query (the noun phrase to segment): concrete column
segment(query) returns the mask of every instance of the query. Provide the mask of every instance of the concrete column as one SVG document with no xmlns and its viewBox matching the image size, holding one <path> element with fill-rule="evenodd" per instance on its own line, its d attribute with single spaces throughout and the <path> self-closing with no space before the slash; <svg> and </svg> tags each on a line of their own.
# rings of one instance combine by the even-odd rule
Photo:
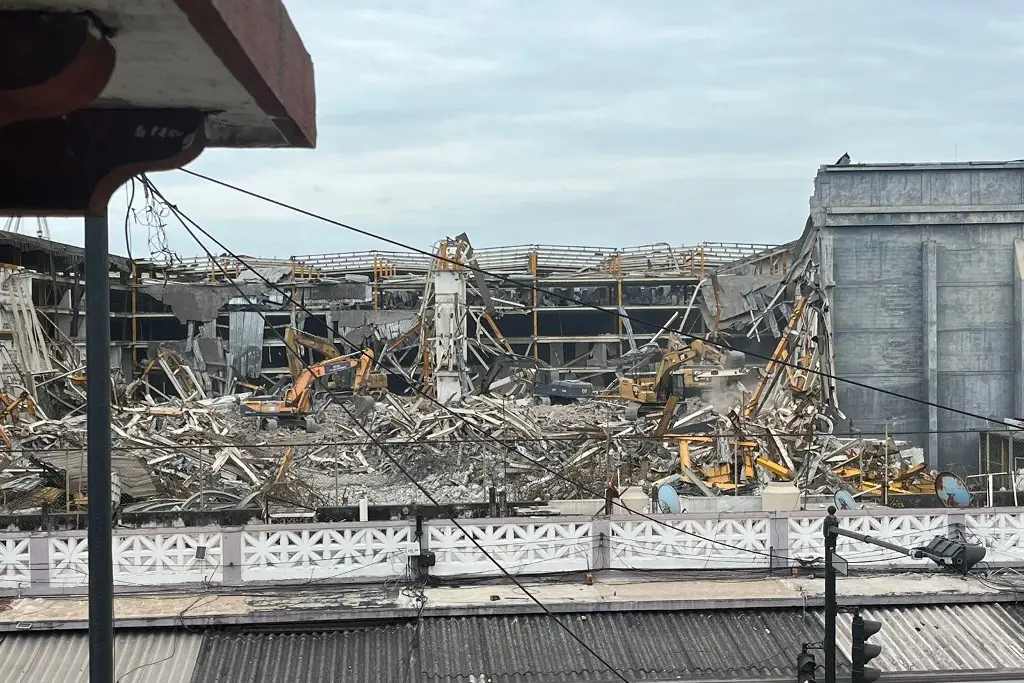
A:
<svg viewBox="0 0 1024 683">
<path fill-rule="evenodd" d="M 243 547 L 243 529 L 233 529 L 224 531 L 222 535 L 222 581 L 224 586 L 234 586 L 243 585 L 242 570 L 244 560 Z"/>
<path fill-rule="evenodd" d="M 33 534 L 29 540 L 30 583 L 32 588 L 37 590 L 49 588 L 50 582 L 50 551 L 49 536 L 45 534 Z"/>
<path fill-rule="evenodd" d="M 949 509 L 947 513 L 947 536 L 951 539 L 966 539 L 966 512 L 962 509 Z"/>
<path fill-rule="evenodd" d="M 774 513 L 769 521 L 769 543 L 772 555 L 770 565 L 771 569 L 783 568 L 789 565 L 789 515 L 782 513 Z"/>
<path fill-rule="evenodd" d="M 596 571 L 607 569 L 610 567 L 610 556 L 611 524 L 609 518 L 596 518 L 592 521 L 591 552 L 591 570 Z"/>
<path fill-rule="evenodd" d="M 1024 240 L 1018 239 L 1014 241 L 1014 277 L 1013 281 L 1014 339 L 1013 353 L 1014 359 L 1014 417 L 1020 418 L 1024 416 Z"/>
<path fill-rule="evenodd" d="M 938 468 L 938 407 L 937 366 L 937 275 L 936 242 L 927 240 L 923 245 L 923 334 L 925 399 L 931 403 L 927 408 L 927 425 L 928 433 L 925 440 L 925 462 L 929 468 Z"/>
</svg>

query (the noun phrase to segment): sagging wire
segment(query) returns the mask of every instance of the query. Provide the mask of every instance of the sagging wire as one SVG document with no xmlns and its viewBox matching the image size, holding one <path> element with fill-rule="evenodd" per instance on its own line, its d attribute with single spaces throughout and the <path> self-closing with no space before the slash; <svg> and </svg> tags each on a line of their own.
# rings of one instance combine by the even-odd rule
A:
<svg viewBox="0 0 1024 683">
<path fill-rule="evenodd" d="M 295 300 L 287 291 L 252 268 L 244 259 L 233 252 L 169 201 L 155 187 L 147 177 L 143 175 L 143 182 L 149 185 L 154 194 L 166 204 L 171 212 L 232 284 L 241 291 L 238 286 L 223 267 L 195 234 L 189 224 L 213 242 L 238 263 L 246 267 L 268 286 L 275 290 L 305 313 L 312 314 L 303 304 Z M 676 532 L 726 547 L 766 557 L 772 558 L 773 554 L 753 550 L 680 529 L 664 521 L 628 507 L 620 498 L 619 506 L 631 513 L 658 524 L 673 528 Z M 560 479 L 597 498 L 603 498 L 605 493 L 594 491 L 574 481 L 561 472 L 550 467 L 539 460 L 517 451 L 519 455 L 528 461 Z M 411 387 L 419 394 L 465 424 L 469 424 L 467 420 L 426 392 L 415 387 Z M 360 423 L 356 423 L 360 428 L 375 445 L 380 442 Z M 360 354 L 365 354 L 365 350 L 359 348 L 353 343 L 342 340 Z M 503 450 L 503 444 L 491 435 L 486 436 Z M 283 341 L 284 337 L 276 328 L 267 324 Z M 300 361 L 308 367 L 304 359 L 299 355 Z M 286 345 L 289 353 L 295 351 Z M 343 407 L 351 418 L 352 413 Z M 265 316 L 258 312 L 265 321 Z"/>
<path fill-rule="evenodd" d="M 631 683 L 623 675 L 552 612 L 481 545 L 479 541 L 452 515 L 437 500 L 388 450 L 382 442 L 376 438 L 348 406 L 336 396 L 334 390 L 329 390 L 325 393 L 373 443 L 380 452 L 434 505 L 445 511 L 447 518 L 469 540 L 474 544 L 479 552 L 489 561 L 510 581 L 523 591 L 540 609 L 585 650 L 589 653 L 611 672 L 616 678 L 624 683 Z M 238 290 L 241 295 L 245 296 L 244 291 L 238 286 L 219 262 L 183 220 L 181 224 L 221 272 Z M 142 180 L 165 205 L 181 220 L 178 210 L 163 197 L 144 174 Z M 267 322 L 265 315 L 261 311 L 257 311 L 264 323 L 284 340 L 284 335 Z M 310 367 L 300 354 L 295 354 L 307 371 Z M 295 351 L 286 345 L 287 350 Z"/>
<path fill-rule="evenodd" d="M 317 220 L 327 223 L 378 241 L 496 279 L 504 283 L 526 288 L 532 291 L 613 316 L 660 332 L 674 332 L 688 339 L 702 342 L 725 351 L 740 351 L 734 347 L 718 339 L 670 330 L 664 325 L 660 325 L 617 310 L 611 309 L 534 285 L 526 281 L 515 280 L 506 276 L 482 269 L 472 264 L 457 262 L 441 254 L 422 249 L 358 228 L 310 211 L 189 169 L 178 169 L 183 173 Z M 936 408 L 966 417 L 1006 426 L 1003 419 L 978 414 L 836 375 L 820 370 L 804 367 L 791 362 L 744 350 L 745 355 L 827 379 L 842 382 L 849 385 L 930 407 Z"/>
</svg>

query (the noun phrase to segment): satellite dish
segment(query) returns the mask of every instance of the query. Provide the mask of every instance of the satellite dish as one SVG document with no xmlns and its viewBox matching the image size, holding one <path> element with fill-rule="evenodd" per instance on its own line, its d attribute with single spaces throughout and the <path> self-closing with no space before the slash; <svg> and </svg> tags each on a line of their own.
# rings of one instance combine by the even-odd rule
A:
<svg viewBox="0 0 1024 683">
<path fill-rule="evenodd" d="M 850 493 L 844 490 L 837 490 L 834 495 L 834 503 L 837 509 L 842 510 L 854 510 L 858 508 L 858 503 Z"/>
<path fill-rule="evenodd" d="M 938 474 L 935 480 L 935 492 L 944 507 L 956 508 L 969 507 L 971 500 L 971 495 L 964 481 L 954 473 L 946 471 Z"/>
<path fill-rule="evenodd" d="M 664 513 L 679 514 L 682 510 L 679 496 L 675 488 L 668 484 L 662 484 L 658 489 L 658 501 L 661 512 Z"/>
</svg>

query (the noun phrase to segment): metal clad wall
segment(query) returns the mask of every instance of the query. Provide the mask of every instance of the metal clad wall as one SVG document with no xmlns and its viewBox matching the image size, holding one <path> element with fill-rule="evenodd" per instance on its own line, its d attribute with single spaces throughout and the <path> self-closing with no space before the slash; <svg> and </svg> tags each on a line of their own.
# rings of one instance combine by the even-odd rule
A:
<svg viewBox="0 0 1024 683">
<path fill-rule="evenodd" d="M 837 375 L 912 397 L 995 418 L 1014 416 L 1015 394 L 1021 391 L 1021 378 L 1013 359 L 1020 355 L 1021 331 L 1014 315 L 1014 239 L 1021 239 L 1024 214 L 1024 163 L 989 164 L 931 164 L 828 166 L 819 170 L 811 203 L 812 220 L 819 229 L 824 253 L 831 252 L 831 259 L 823 259 L 823 279 L 833 278 L 832 308 Z M 977 471 L 977 436 L 969 433 L 942 433 L 992 425 L 941 409 L 930 411 L 927 406 L 840 382 L 839 403 L 856 428 L 874 434 L 883 432 L 887 423 L 893 432 L 918 432 L 909 438 L 925 447 L 935 466 Z M 939 434 L 928 439 L 929 426 Z"/>
</svg>

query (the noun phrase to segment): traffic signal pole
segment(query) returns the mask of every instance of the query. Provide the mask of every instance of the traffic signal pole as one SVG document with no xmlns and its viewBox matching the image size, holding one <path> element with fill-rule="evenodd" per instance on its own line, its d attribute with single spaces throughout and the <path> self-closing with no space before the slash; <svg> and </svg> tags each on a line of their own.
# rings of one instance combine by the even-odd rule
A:
<svg viewBox="0 0 1024 683">
<path fill-rule="evenodd" d="M 823 646 L 824 652 L 825 683 L 836 683 L 836 620 L 838 609 L 836 590 L 836 570 L 834 566 L 834 556 L 837 544 L 839 525 L 838 519 L 835 514 L 837 508 L 830 506 L 823 526 L 825 545 L 825 630 Z"/>
<path fill-rule="evenodd" d="M 910 549 L 862 534 L 840 528 L 835 506 L 829 506 L 823 527 L 825 550 L 825 629 L 823 644 L 825 663 L 825 683 L 836 683 L 836 620 L 838 609 L 836 590 L 836 568 L 834 564 L 838 537 L 842 536 L 880 547 L 916 559 L 927 558 L 944 567 L 949 567 L 965 576 L 973 566 L 984 559 L 986 551 L 983 546 L 968 544 L 962 541 L 955 541 L 939 536 L 932 540 L 926 547 Z"/>
</svg>

